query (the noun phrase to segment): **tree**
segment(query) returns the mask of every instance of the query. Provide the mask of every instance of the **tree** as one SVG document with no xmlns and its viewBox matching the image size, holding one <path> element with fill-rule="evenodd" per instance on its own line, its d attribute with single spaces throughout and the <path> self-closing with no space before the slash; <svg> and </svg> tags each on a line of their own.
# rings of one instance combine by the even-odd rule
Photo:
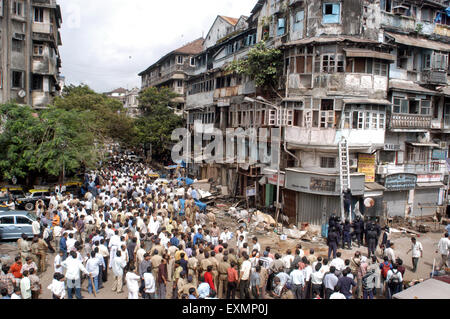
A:
<svg viewBox="0 0 450 319">
<path fill-rule="evenodd" d="M 168 88 L 163 88 L 159 89 L 155 88 L 149 88 L 141 92 L 139 96 L 140 107 L 144 115 L 136 120 L 137 140 L 140 144 L 145 144 L 150 143 L 152 146 L 153 157 L 157 159 L 161 159 L 171 152 L 167 149 L 172 145 L 171 136 L 173 130 L 182 126 L 183 122 L 182 118 L 174 114 L 170 107 L 174 98 L 179 96 Z"/>
<path fill-rule="evenodd" d="M 136 133 L 133 119 L 126 116 L 125 111 L 121 102 L 117 100 L 95 92 L 86 85 L 82 84 L 78 86 L 70 85 L 65 87 L 63 91 L 62 97 L 57 97 L 54 102 L 54 106 L 59 109 L 80 111 L 90 111 L 95 119 L 91 125 L 91 129 L 99 142 L 104 142 L 109 139 L 120 142 L 124 146 L 134 145 Z"/>
<path fill-rule="evenodd" d="M 18 178 L 24 178 L 28 175 L 30 171 L 37 167 L 37 160 L 35 156 L 37 146 L 41 141 L 43 130 L 39 119 L 33 109 L 27 106 L 19 106 L 15 104 L 5 104 L 0 107 L 0 111 L 2 119 L 2 131 L 0 135 L 0 170 L 4 179 L 10 180 L 15 176 Z"/>
<path fill-rule="evenodd" d="M 52 107 L 42 112 L 40 117 L 44 132 L 41 142 L 36 150 L 37 166 L 36 168 L 53 176 L 59 176 L 61 180 L 66 173 L 75 173 L 82 167 L 94 167 L 98 159 L 99 155 L 95 147 L 95 137 L 93 133 L 92 127 L 96 120 L 93 113 L 88 111 L 65 110 Z"/>
<path fill-rule="evenodd" d="M 265 42 L 263 41 L 257 43 L 255 47 L 249 50 L 248 56 L 244 59 L 233 61 L 225 70 L 229 72 L 234 72 L 240 75 L 246 75 L 255 81 L 255 86 L 265 89 L 269 89 L 278 94 L 276 87 L 277 86 L 283 59 L 281 50 L 267 47 Z"/>
</svg>

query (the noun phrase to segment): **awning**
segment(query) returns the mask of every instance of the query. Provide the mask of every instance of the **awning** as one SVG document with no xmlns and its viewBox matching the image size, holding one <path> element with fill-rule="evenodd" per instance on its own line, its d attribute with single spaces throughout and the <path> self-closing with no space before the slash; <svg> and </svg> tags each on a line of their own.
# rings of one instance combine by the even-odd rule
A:
<svg viewBox="0 0 450 319">
<path fill-rule="evenodd" d="M 400 91 L 423 94 L 428 95 L 436 95 L 441 93 L 439 92 L 430 90 L 423 87 L 411 81 L 397 80 L 390 80 L 389 83 L 389 88 L 393 90 Z"/>
<path fill-rule="evenodd" d="M 427 183 L 417 183 L 417 187 L 422 188 L 441 188 L 445 186 L 442 182 L 429 182 Z"/>
<path fill-rule="evenodd" d="M 450 44 L 434 41 L 423 38 L 419 38 L 406 35 L 403 35 L 387 32 L 386 33 L 389 37 L 394 38 L 395 42 L 401 44 L 416 47 L 422 48 L 426 48 L 439 51 L 445 51 L 450 52 Z"/>
<path fill-rule="evenodd" d="M 365 99 L 361 98 L 363 99 L 345 99 L 343 100 L 344 104 L 367 104 L 386 105 L 390 105 L 392 104 L 390 101 L 382 99 Z"/>
<path fill-rule="evenodd" d="M 366 184 L 365 182 L 365 187 L 366 191 L 385 191 L 386 189 L 385 187 L 377 183 L 373 182 L 367 182 Z"/>
<path fill-rule="evenodd" d="M 346 52 L 346 56 L 349 57 L 365 57 L 374 58 L 391 61 L 395 61 L 395 59 L 394 55 L 387 53 L 380 52 L 367 49 L 353 48 L 345 48 L 344 51 Z"/>
<path fill-rule="evenodd" d="M 406 143 L 416 147 L 437 147 L 441 146 L 439 144 L 431 143 L 426 143 L 406 142 Z"/>
</svg>

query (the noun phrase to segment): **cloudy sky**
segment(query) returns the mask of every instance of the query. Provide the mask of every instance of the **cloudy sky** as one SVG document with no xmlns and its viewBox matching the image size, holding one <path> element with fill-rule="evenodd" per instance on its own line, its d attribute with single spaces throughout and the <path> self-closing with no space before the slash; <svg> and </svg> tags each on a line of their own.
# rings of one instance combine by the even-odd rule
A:
<svg viewBox="0 0 450 319">
<path fill-rule="evenodd" d="M 98 92 L 107 92 L 119 87 L 129 88 L 140 87 L 140 78 L 136 75 L 145 69 L 167 53 L 206 34 L 218 14 L 234 17 L 242 15 L 248 15 L 258 0 L 165 0 L 161 1 L 145 0 L 58 0 L 62 10 L 63 20 L 61 31 L 63 45 L 60 48 L 62 63 L 61 73 L 66 77 L 66 83 L 78 84 L 86 83 Z"/>
</svg>

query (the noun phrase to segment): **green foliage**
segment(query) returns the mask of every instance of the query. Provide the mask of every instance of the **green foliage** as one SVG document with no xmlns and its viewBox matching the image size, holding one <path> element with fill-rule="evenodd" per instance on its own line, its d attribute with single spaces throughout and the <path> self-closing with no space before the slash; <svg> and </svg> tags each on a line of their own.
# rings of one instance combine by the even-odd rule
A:
<svg viewBox="0 0 450 319">
<path fill-rule="evenodd" d="M 248 57 L 240 60 L 234 61 L 227 67 L 227 71 L 249 76 L 253 80 L 254 80 L 257 87 L 274 89 L 278 81 L 280 71 L 282 67 L 282 52 L 278 49 L 267 47 L 264 41 L 257 43 L 255 47 L 249 50 Z"/>
<path fill-rule="evenodd" d="M 70 85 L 64 88 L 62 97 L 57 97 L 54 102 L 54 106 L 59 109 L 79 111 L 77 112 L 87 111 L 92 113 L 95 119 L 91 124 L 90 128 L 95 134 L 97 139 L 101 141 L 108 139 L 113 139 L 127 146 L 134 144 L 135 133 L 133 120 L 129 118 L 125 115 L 125 111 L 121 102 L 101 94 L 96 93 L 87 86 L 83 84 L 79 86 Z"/>
<path fill-rule="evenodd" d="M 152 87 L 141 92 L 139 96 L 140 107 L 143 112 L 143 116 L 136 120 L 136 126 L 137 140 L 139 144 L 150 143 L 152 146 L 152 150 L 154 158 L 161 158 L 163 155 L 168 153 L 168 147 L 172 144 L 171 139 L 172 130 L 183 126 L 183 122 L 182 118 L 174 114 L 172 109 L 169 107 L 174 103 L 171 101 L 179 95 L 167 88 L 156 89 Z"/>
<path fill-rule="evenodd" d="M 21 106 L 13 104 L 2 105 L 0 110 L 3 120 L 3 132 L 0 136 L 0 170 L 4 178 L 10 179 L 14 176 L 23 178 L 32 172 L 57 176 L 63 172 L 72 173 L 83 167 L 88 167 L 94 165 L 97 159 L 94 135 L 90 127 L 95 120 L 92 113 L 85 111 L 81 112 L 73 110 L 68 111 L 51 107 L 38 114 L 29 106 Z"/>
</svg>

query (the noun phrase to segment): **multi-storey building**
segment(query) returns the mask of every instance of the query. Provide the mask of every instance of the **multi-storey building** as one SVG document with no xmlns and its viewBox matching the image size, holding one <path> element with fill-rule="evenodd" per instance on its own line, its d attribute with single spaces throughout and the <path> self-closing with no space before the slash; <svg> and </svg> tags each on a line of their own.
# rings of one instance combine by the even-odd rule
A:
<svg viewBox="0 0 450 319">
<path fill-rule="evenodd" d="M 58 47 L 62 44 L 59 30 L 61 26 L 62 20 L 60 7 L 55 0 L 0 0 L 1 43 L 0 66 L 0 103 L 14 101 L 20 104 L 27 104 L 37 108 L 47 107 L 60 89 L 59 82 L 59 70 L 61 66 L 61 61 Z"/>
<path fill-rule="evenodd" d="M 204 39 L 202 37 L 167 54 L 149 67 L 144 71 L 138 74 L 141 78 L 142 82 L 141 88 L 156 87 L 158 88 L 165 87 L 172 89 L 176 93 L 180 95 L 172 101 L 176 106 L 176 113 L 182 116 L 185 104 L 185 96 L 186 91 L 185 82 L 187 78 L 187 74 L 191 72 L 195 66 L 195 61 L 194 56 L 201 52 L 203 48 Z"/>
<path fill-rule="evenodd" d="M 269 206 L 275 201 L 277 180 L 281 183 L 285 213 L 293 223 L 322 224 L 332 213 L 341 214 L 341 184 L 352 189 L 353 207 L 370 216 L 418 216 L 432 213 L 447 204 L 449 175 L 447 166 L 450 126 L 450 91 L 448 84 L 450 41 L 450 19 L 447 1 L 335 0 L 310 1 L 294 0 L 259 0 L 240 31 L 229 33 L 215 24 L 211 30 L 225 35 L 209 42 L 196 57 L 196 65 L 188 81 L 187 108 L 192 131 L 201 131 L 207 127 L 226 128 L 243 128 L 282 127 L 282 153 L 280 165 L 282 173 L 279 177 L 274 166 L 233 164 L 195 165 L 204 178 L 213 177 L 237 195 L 244 195 L 248 187 L 256 184 L 258 206 Z M 261 40 L 282 50 L 284 66 L 277 89 L 282 98 L 266 95 L 250 79 L 225 72 L 225 66 L 233 60 L 244 58 L 252 45 Z M 344 139 L 349 156 L 346 166 L 338 146 Z M 344 182 L 343 166 L 350 176 L 348 184 Z"/>
</svg>

